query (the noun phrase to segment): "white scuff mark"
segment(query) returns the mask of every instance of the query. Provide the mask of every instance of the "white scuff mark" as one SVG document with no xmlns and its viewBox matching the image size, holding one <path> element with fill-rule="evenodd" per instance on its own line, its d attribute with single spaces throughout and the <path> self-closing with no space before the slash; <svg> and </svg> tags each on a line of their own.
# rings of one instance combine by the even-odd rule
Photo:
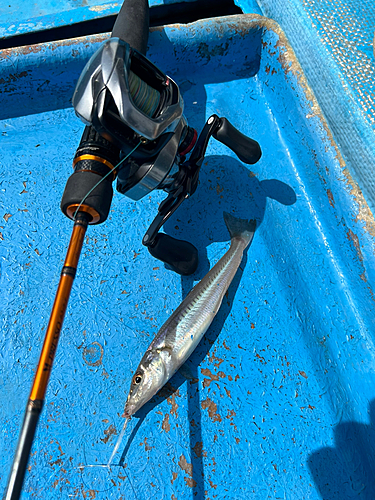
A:
<svg viewBox="0 0 375 500">
<path fill-rule="evenodd" d="M 111 4 L 99 5 L 90 7 L 89 10 L 95 12 L 102 12 L 106 10 L 112 9 L 119 6 L 119 4 L 117 3 L 113 3 Z"/>
</svg>

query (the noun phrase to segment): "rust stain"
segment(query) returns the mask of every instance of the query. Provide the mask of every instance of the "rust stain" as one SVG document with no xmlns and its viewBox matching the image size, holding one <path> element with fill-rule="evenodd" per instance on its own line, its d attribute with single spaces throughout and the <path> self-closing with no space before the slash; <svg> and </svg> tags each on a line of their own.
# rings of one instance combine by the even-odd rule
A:
<svg viewBox="0 0 375 500">
<path fill-rule="evenodd" d="M 356 217 L 355 222 L 361 221 L 364 225 L 364 229 L 372 236 L 375 238 L 375 223 L 374 216 L 364 197 L 362 192 L 359 187 L 354 180 L 351 175 L 347 168 L 342 171 L 347 180 L 347 184 L 351 189 L 351 195 L 354 197 L 358 207 L 358 213 Z"/>
<path fill-rule="evenodd" d="M 257 353 L 256 352 L 256 357 L 261 361 L 259 362 L 266 364 L 265 358 L 262 356 L 261 356 Z"/>
<path fill-rule="evenodd" d="M 224 339 L 223 343 L 223 347 L 227 350 L 231 350 L 230 349 L 226 344 Z"/>
<path fill-rule="evenodd" d="M 109 38 L 108 34 L 101 34 L 97 35 L 93 35 L 61 40 L 56 42 L 48 42 L 39 44 L 20 46 L 22 47 L 16 47 L 0 50 L 0 60 L 3 59 L 16 58 L 20 55 L 27 55 L 32 53 L 36 54 L 45 50 L 49 49 L 53 51 L 60 49 L 64 46 L 70 46 L 79 45 L 83 43 L 88 44 L 100 43 Z"/>
<path fill-rule="evenodd" d="M 8 213 L 5 213 L 3 217 L 6 222 L 8 222 L 9 218 L 13 216 L 12 215 Z"/>
<path fill-rule="evenodd" d="M 180 397 L 179 391 L 177 390 L 176 392 L 172 394 L 172 396 L 167 398 L 167 401 L 171 406 L 170 414 L 175 415 L 177 418 L 178 416 L 177 412 L 178 408 L 178 404 L 176 402 L 176 397 Z"/>
<path fill-rule="evenodd" d="M 299 374 L 305 378 L 306 380 L 308 378 L 307 374 L 303 371 L 299 371 Z"/>
<path fill-rule="evenodd" d="M 216 190 L 217 194 L 219 194 L 223 192 L 224 190 L 224 188 L 220 185 L 219 184 L 216 186 Z"/>
<path fill-rule="evenodd" d="M 260 20 L 259 26 L 268 30 L 273 31 L 280 37 L 275 47 L 279 49 L 279 55 L 278 60 L 286 74 L 292 72 L 296 77 L 305 94 L 306 99 L 310 101 L 311 113 L 308 118 L 316 116 L 320 121 L 327 135 L 328 141 L 336 153 L 336 158 L 340 165 L 342 172 L 346 179 L 347 186 L 357 205 L 357 211 L 356 222 L 361 221 L 365 229 L 371 236 L 375 237 L 375 223 L 374 216 L 362 193 L 361 189 L 353 178 L 347 167 L 326 120 L 323 115 L 322 111 L 314 94 L 308 83 L 296 56 L 284 33 L 278 24 L 274 20 L 264 18 Z"/>
<path fill-rule="evenodd" d="M 172 486 L 173 484 L 176 479 L 178 475 L 178 474 L 177 472 L 173 472 L 172 475 L 173 480 L 172 478 L 171 482 Z"/>
<path fill-rule="evenodd" d="M 207 456 L 207 452 L 203 451 L 203 442 L 200 442 L 198 441 L 193 448 L 192 448 L 197 458 L 204 457 L 206 457 Z"/>
<path fill-rule="evenodd" d="M 191 478 L 185 477 L 184 476 L 184 480 L 186 484 L 186 485 L 192 488 L 196 487 L 197 484 L 195 480 Z"/>
<path fill-rule="evenodd" d="M 98 492 L 99 491 L 91 489 L 86 491 L 82 490 L 82 495 L 84 499 L 88 499 L 87 498 L 91 499 L 95 499 Z"/>
<path fill-rule="evenodd" d="M 100 438 L 102 442 L 106 444 L 112 435 L 117 435 L 117 432 L 115 427 L 111 424 L 108 428 L 109 429 L 104 430 L 104 434 L 107 436 L 104 438 Z"/>
<path fill-rule="evenodd" d="M 347 239 L 352 242 L 356 250 L 358 257 L 361 262 L 363 262 L 363 255 L 361 251 L 359 240 L 358 236 L 349 228 L 348 227 L 347 235 Z"/>
<path fill-rule="evenodd" d="M 150 446 L 147 442 L 147 437 L 145 437 L 144 441 L 140 443 L 140 446 L 144 445 L 145 447 L 145 451 L 148 451 L 155 447 L 154 446 Z"/>
<path fill-rule="evenodd" d="M 215 484 L 210 480 L 207 481 L 209 482 L 211 487 L 214 489 L 218 488 L 217 487 L 217 484 Z"/>
<path fill-rule="evenodd" d="M 205 388 L 210 386 L 211 382 L 215 381 L 218 382 L 220 378 L 224 378 L 226 377 L 225 373 L 221 371 L 216 375 L 211 373 L 212 372 L 208 369 L 201 369 L 201 373 L 205 376 L 209 377 L 210 378 L 205 378 L 203 382 L 203 387 Z"/>
<path fill-rule="evenodd" d="M 327 189 L 327 194 L 329 201 L 330 205 L 334 208 L 335 206 L 334 199 L 331 189 Z"/>
<path fill-rule="evenodd" d="M 231 393 L 225 386 L 224 389 L 228 397 L 231 398 Z"/>
<path fill-rule="evenodd" d="M 164 418 L 162 424 L 162 428 L 165 432 L 169 432 L 170 430 L 170 426 L 169 419 L 170 415 L 167 413 Z"/>
<path fill-rule="evenodd" d="M 220 422 L 222 421 L 222 417 L 217 413 L 217 405 L 209 398 L 207 398 L 207 399 L 201 402 L 201 405 L 202 409 L 208 409 L 208 414 L 213 423 L 217 421 Z"/>
<path fill-rule="evenodd" d="M 50 462 L 49 464 L 50 466 L 59 465 L 61 467 L 63 465 L 63 461 L 61 458 L 54 461 L 55 462 Z"/>
<path fill-rule="evenodd" d="M 35 45 L 28 45 L 20 47 L 12 48 L 5 49 L 1 51 L 0 57 L 6 59 L 6 58 L 10 58 L 14 55 L 20 55 L 18 54 L 27 55 L 31 53 L 37 53 L 41 51 L 45 45 L 46 44 L 37 44 Z"/>
<path fill-rule="evenodd" d="M 82 354 L 85 362 L 87 365 L 95 367 L 95 366 L 99 366 L 102 362 L 104 351 L 103 347 L 96 341 L 91 344 L 85 348 Z"/>
<path fill-rule="evenodd" d="M 188 463 L 184 455 L 182 454 L 180 457 L 178 464 L 183 471 L 187 473 L 190 477 L 192 477 L 193 471 L 193 467 L 191 463 Z"/>
<path fill-rule="evenodd" d="M 237 415 L 236 414 L 234 410 L 228 410 L 228 415 L 227 413 L 226 419 L 230 419 L 230 421 L 233 421 L 233 417 Z"/>
<path fill-rule="evenodd" d="M 219 368 L 220 364 L 224 361 L 224 359 L 216 357 L 214 353 L 212 353 L 208 359 L 209 363 L 213 363 L 216 368 Z"/>
</svg>

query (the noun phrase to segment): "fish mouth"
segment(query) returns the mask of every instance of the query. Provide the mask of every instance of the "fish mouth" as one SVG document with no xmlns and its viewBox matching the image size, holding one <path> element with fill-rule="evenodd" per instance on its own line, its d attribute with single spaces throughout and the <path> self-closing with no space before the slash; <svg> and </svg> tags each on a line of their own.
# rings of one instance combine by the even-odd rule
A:
<svg viewBox="0 0 375 500">
<path fill-rule="evenodd" d="M 130 405 L 126 404 L 125 407 L 122 417 L 125 417 L 126 419 L 130 419 L 130 418 L 137 410 L 136 406 L 134 405 Z"/>
</svg>

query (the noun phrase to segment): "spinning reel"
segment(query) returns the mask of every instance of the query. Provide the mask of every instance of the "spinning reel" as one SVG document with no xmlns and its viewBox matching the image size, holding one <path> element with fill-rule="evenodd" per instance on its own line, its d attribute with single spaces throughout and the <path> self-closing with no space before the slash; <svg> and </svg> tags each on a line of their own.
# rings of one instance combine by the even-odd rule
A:
<svg viewBox="0 0 375 500">
<path fill-rule="evenodd" d="M 227 119 L 212 115 L 208 120 L 198 138 L 195 130 L 188 125 L 183 113 L 184 103 L 177 84 L 168 76 L 163 73 L 144 55 L 147 41 L 147 32 L 138 40 L 129 40 L 129 36 L 116 36 L 116 24 L 112 35 L 91 58 L 85 67 L 75 89 L 73 103 L 76 113 L 87 126 L 74 159 L 75 171 L 68 181 L 61 204 L 62 211 L 72 219 L 78 209 L 89 214 L 89 224 L 99 224 L 107 218 L 113 193 L 112 182 L 117 176 L 117 191 L 137 201 L 155 189 L 163 189 L 167 194 L 166 199 L 160 204 L 157 215 L 145 235 L 142 242 L 154 257 L 162 261 L 179 274 L 186 275 L 194 273 L 198 264 L 198 254 L 196 248 L 189 242 L 178 240 L 158 231 L 187 197 L 191 196 L 197 188 L 199 172 L 211 136 L 231 148 L 244 163 L 251 164 L 257 162 L 261 155 L 259 144 L 234 128 Z M 98 185 L 98 175 L 104 179 Z"/>
</svg>

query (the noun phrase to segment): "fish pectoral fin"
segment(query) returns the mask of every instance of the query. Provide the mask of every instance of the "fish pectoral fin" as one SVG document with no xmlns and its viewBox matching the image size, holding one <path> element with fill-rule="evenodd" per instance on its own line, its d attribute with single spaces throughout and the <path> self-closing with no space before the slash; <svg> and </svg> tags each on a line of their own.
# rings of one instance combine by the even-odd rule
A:
<svg viewBox="0 0 375 500">
<path fill-rule="evenodd" d="M 193 383 L 197 383 L 198 381 L 199 380 L 195 377 L 194 376 L 191 370 L 191 369 L 187 363 L 184 363 L 179 369 L 180 374 L 185 378 Z"/>
<path fill-rule="evenodd" d="M 166 352 L 167 353 L 172 357 L 173 351 L 172 347 L 166 345 L 162 347 L 161 347 L 156 350 L 159 354 L 162 353 Z"/>
</svg>

